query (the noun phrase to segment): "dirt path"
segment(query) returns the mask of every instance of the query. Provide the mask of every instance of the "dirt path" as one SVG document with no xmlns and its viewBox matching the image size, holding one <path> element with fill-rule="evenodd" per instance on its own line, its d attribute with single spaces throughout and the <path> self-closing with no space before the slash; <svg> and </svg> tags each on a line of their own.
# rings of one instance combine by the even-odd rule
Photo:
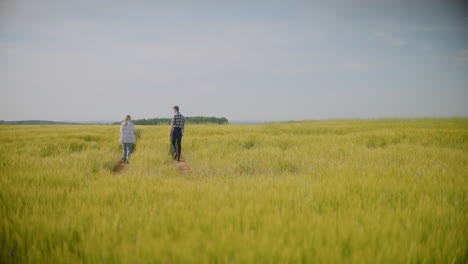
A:
<svg viewBox="0 0 468 264">
<path fill-rule="evenodd" d="M 186 161 L 183 154 L 181 154 L 180 162 L 176 160 L 174 160 L 174 163 L 178 169 L 181 174 L 194 174 L 193 171 Z"/>
<path fill-rule="evenodd" d="M 190 174 L 194 176 L 195 176 L 193 171 L 189 165 L 186 161 L 183 154 L 181 154 L 181 157 L 180 162 L 176 160 L 173 161 L 175 165 L 178 169 L 181 174 Z M 112 170 L 114 174 L 119 174 L 123 173 L 126 168 L 130 165 L 122 160 L 119 160 L 113 168 Z M 133 155 L 134 151 L 132 151 Z"/>
<path fill-rule="evenodd" d="M 119 160 L 113 168 L 113 173 L 117 174 L 121 174 L 126 168 L 129 164 L 125 162 L 124 163 L 122 159 L 120 160 Z M 136 149 L 136 144 L 134 144 L 132 150 L 131 155 L 133 155 L 135 153 Z"/>
<path fill-rule="evenodd" d="M 121 160 L 114 166 L 113 171 L 116 174 L 120 174 L 125 170 L 128 165 L 127 163 L 126 163 L 122 160 Z"/>
</svg>

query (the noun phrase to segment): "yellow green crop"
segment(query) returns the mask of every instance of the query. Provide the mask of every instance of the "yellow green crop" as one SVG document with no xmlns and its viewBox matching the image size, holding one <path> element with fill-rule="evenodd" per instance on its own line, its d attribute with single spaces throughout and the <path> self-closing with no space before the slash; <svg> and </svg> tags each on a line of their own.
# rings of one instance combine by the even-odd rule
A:
<svg viewBox="0 0 468 264">
<path fill-rule="evenodd" d="M 351 263 L 467 263 L 468 256 L 468 119 L 397 119 L 393 120 L 345 120 L 278 123 L 259 125 L 186 125 L 182 151 L 193 173 L 180 173 L 169 155 L 168 126 L 135 126 L 142 135 L 128 165 L 121 174 L 112 173 L 122 151 L 118 141 L 119 126 L 70 125 L 50 126 L 0 126 L 0 263 Z"/>
</svg>

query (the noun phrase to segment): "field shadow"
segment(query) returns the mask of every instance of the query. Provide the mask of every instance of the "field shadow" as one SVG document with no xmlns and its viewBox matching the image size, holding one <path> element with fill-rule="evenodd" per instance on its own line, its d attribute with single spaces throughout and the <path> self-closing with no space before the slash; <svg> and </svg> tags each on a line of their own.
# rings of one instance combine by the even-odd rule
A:
<svg viewBox="0 0 468 264">
<path fill-rule="evenodd" d="M 174 160 L 175 165 L 178 169 L 181 174 L 193 174 L 193 172 L 191 168 L 187 162 L 186 161 L 183 154 L 181 154 L 180 161 Z"/>
<path fill-rule="evenodd" d="M 125 169 L 129 166 L 129 163 L 124 162 L 122 158 L 120 158 L 118 162 L 113 166 L 112 171 L 115 174 L 119 174 L 124 173 L 122 172 L 126 170 Z M 131 154 L 132 156 L 135 152 L 137 148 L 135 147 L 138 145 L 134 144 L 132 148 L 132 150 Z M 122 146 L 120 146 L 120 150 L 122 151 Z"/>
</svg>

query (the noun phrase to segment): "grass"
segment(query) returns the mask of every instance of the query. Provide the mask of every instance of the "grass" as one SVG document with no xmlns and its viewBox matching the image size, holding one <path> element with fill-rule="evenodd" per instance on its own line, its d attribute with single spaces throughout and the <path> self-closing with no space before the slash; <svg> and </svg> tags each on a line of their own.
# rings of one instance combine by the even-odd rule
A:
<svg viewBox="0 0 468 264">
<path fill-rule="evenodd" d="M 143 136 L 127 170 L 118 175 L 112 173 L 112 168 L 120 157 L 117 126 L 0 126 L 0 263 L 364 263 L 467 263 L 468 257 L 468 119 L 339 120 L 314 122 L 275 123 L 262 125 L 191 125 L 187 127 L 183 142 L 185 157 L 196 175 L 181 175 L 168 156 L 168 128 L 160 126 L 136 126 Z"/>
</svg>

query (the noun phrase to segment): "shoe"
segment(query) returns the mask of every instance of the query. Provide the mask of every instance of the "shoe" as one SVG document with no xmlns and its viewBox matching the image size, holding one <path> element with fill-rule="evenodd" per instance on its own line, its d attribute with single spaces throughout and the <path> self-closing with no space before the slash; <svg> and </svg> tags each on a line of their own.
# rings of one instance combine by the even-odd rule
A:
<svg viewBox="0 0 468 264">
<path fill-rule="evenodd" d="M 123 157 L 121 160 L 122 163 L 125 163 L 126 161 L 125 157 L 124 159 Z"/>
<path fill-rule="evenodd" d="M 174 154 L 173 159 L 176 160 L 178 156 L 177 154 Z"/>
<path fill-rule="evenodd" d="M 177 156 L 177 161 L 181 162 L 180 161 L 180 155 Z"/>
<path fill-rule="evenodd" d="M 126 161 L 127 165 L 129 162 L 128 158 Z"/>
</svg>

